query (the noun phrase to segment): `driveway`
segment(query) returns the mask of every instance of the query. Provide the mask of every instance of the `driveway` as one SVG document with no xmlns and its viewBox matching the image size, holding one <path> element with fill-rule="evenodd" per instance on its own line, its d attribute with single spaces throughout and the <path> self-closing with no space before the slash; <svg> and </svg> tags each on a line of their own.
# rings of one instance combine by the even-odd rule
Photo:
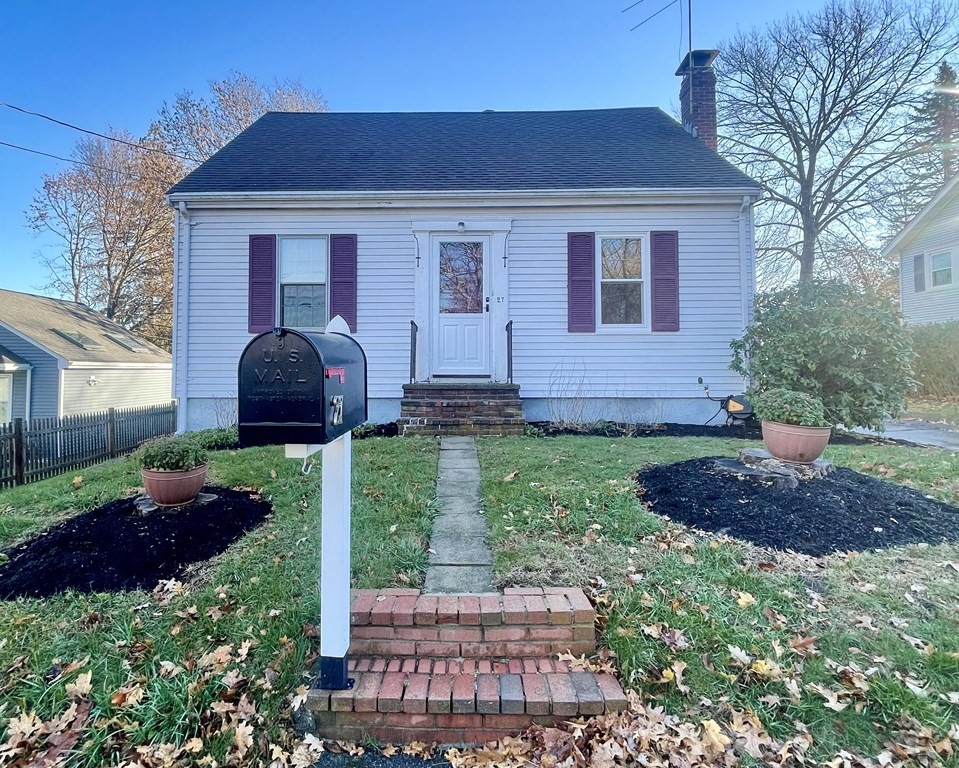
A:
<svg viewBox="0 0 959 768">
<path fill-rule="evenodd" d="M 959 452 L 959 425 L 928 421 L 916 419 L 887 420 L 883 437 L 906 441 L 919 445 L 937 447 L 952 451 Z M 867 430 L 860 430 L 864 433 L 875 435 L 877 433 Z"/>
</svg>

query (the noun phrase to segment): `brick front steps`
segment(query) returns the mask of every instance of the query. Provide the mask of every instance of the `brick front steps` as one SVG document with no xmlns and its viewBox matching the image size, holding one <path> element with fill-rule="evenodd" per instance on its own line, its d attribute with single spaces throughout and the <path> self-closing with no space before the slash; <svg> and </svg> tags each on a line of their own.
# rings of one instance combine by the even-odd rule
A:
<svg viewBox="0 0 959 768">
<path fill-rule="evenodd" d="M 595 653 L 594 612 L 582 589 L 506 589 L 503 594 L 424 595 L 415 590 L 355 590 L 352 605 L 352 638 L 349 667 L 356 686 L 349 691 L 310 690 L 305 706 L 311 717 L 311 731 L 318 737 L 399 743 L 417 740 L 447 744 L 475 744 L 518 733 L 533 723 L 554 724 L 568 718 L 621 710 L 627 705 L 623 691 L 615 677 L 574 668 L 556 657 L 567 650 L 575 655 Z"/>
<path fill-rule="evenodd" d="M 486 382 L 476 383 L 420 383 L 404 385 L 401 403 L 401 416 L 397 423 L 400 435 L 430 435 L 522 435 L 525 425 L 518 385 Z"/>
</svg>

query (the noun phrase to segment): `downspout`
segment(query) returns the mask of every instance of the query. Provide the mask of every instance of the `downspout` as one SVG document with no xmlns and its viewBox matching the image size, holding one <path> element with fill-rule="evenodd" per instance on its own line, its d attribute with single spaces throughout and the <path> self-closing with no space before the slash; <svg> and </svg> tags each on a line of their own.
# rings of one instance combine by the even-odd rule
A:
<svg viewBox="0 0 959 768">
<path fill-rule="evenodd" d="M 188 401 L 187 397 L 188 367 L 189 302 L 190 280 L 191 226 L 186 202 L 180 201 L 175 219 L 176 271 L 174 286 L 174 325 L 173 352 L 176 371 L 173 396 L 177 401 L 177 433 L 186 432 Z M 182 247 L 180 242 L 181 228 L 183 240 Z"/>
<path fill-rule="evenodd" d="M 25 403 L 25 413 L 24 411 L 25 421 L 29 422 L 31 417 L 32 385 L 32 366 L 26 368 L 25 372 L 26 376 L 25 381 L 26 392 Z"/>
<path fill-rule="evenodd" d="M 753 279 L 750 273 L 752 265 L 749 255 L 748 230 L 749 218 L 746 211 L 751 210 L 752 201 L 748 195 L 744 195 L 738 215 L 740 258 L 740 268 L 741 306 L 742 311 L 741 318 L 743 329 L 747 328 L 751 319 L 750 312 L 752 303 L 751 298 L 753 291 Z"/>
</svg>

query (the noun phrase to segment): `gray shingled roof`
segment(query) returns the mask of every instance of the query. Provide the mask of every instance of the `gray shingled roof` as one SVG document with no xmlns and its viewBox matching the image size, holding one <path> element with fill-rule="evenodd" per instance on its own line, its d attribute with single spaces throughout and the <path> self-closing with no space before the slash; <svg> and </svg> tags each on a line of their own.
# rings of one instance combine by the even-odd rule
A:
<svg viewBox="0 0 959 768">
<path fill-rule="evenodd" d="M 486 191 L 642 188 L 758 188 L 754 182 L 693 137 L 657 107 L 541 112 L 415 113 L 268 113 L 171 189 L 170 194 L 256 192 L 445 191 Z"/>
<path fill-rule="evenodd" d="M 37 345 L 71 362 L 123 363 L 172 363 L 170 354 L 158 348 L 97 312 L 82 304 L 53 298 L 0 289 L 0 322 Z M 61 335 L 54 328 L 68 333 L 79 332 L 92 341 L 100 349 L 85 349 Z M 118 335 L 123 338 L 131 338 L 145 347 L 143 352 L 134 352 L 112 339 L 107 334 Z"/>
</svg>

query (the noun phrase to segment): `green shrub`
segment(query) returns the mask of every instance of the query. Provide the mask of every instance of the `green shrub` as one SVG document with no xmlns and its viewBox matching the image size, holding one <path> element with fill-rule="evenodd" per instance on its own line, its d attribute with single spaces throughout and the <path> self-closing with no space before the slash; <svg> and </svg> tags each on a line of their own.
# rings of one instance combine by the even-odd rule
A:
<svg viewBox="0 0 959 768">
<path fill-rule="evenodd" d="M 822 399 L 803 393 L 781 388 L 774 388 L 752 395 L 751 401 L 758 417 L 763 420 L 793 425 L 817 427 L 830 426 L 826 419 Z"/>
<path fill-rule="evenodd" d="M 188 435 L 162 437 L 145 443 L 132 455 L 134 459 L 141 468 L 155 470 L 189 470 L 203 465 L 207 460 L 207 451 Z"/>
<path fill-rule="evenodd" d="M 910 328 L 915 359 L 915 372 L 920 394 L 936 398 L 959 396 L 959 321 L 915 326 Z"/>
<path fill-rule="evenodd" d="M 238 430 L 236 426 L 225 428 L 212 428 L 188 433 L 188 437 L 193 440 L 196 444 L 209 451 L 230 449 L 238 447 Z"/>
<path fill-rule="evenodd" d="M 734 353 L 731 368 L 750 379 L 752 389 L 759 391 L 782 388 L 815 396 L 822 400 L 827 423 L 882 430 L 884 418 L 898 416 L 904 408 L 906 394 L 914 390 L 910 334 L 901 324 L 898 311 L 890 301 L 837 282 L 817 280 L 799 284 L 780 291 L 758 296 L 753 322 L 742 337 L 730 343 Z"/>
</svg>

